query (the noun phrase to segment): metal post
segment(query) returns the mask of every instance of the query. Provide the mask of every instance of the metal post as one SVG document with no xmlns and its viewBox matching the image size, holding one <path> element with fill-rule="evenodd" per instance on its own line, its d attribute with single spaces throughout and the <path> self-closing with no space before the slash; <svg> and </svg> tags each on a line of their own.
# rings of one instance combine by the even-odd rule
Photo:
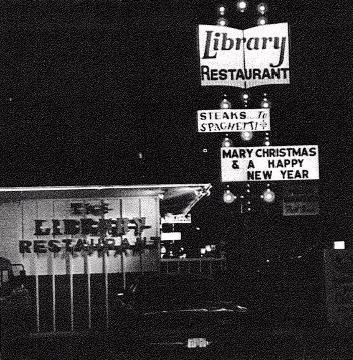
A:
<svg viewBox="0 0 353 360">
<path fill-rule="evenodd" d="M 39 277 L 37 273 L 37 268 L 36 270 L 35 279 L 36 285 L 35 283 L 36 289 L 36 331 L 39 332 L 40 332 L 40 314 L 39 295 Z M 36 213 L 37 219 L 39 218 L 38 211 L 38 201 L 36 201 Z M 38 240 L 38 235 L 36 235 L 36 236 Z"/>
<path fill-rule="evenodd" d="M 54 265 L 51 267 L 53 268 L 52 281 L 52 307 L 53 327 L 53 332 L 56 332 L 56 294 L 55 269 L 55 265 Z M 52 205 L 53 215 L 53 219 L 55 219 L 55 203 L 53 200 Z M 53 260 L 54 256 L 54 252 L 51 256 Z M 54 240 L 55 239 L 55 235 L 53 235 Z M 54 263 L 55 264 L 55 260 Z"/>
<path fill-rule="evenodd" d="M 53 304 L 52 302 L 53 310 L 52 308 L 53 324 L 53 332 L 56 332 L 56 290 L 55 292 L 56 287 L 55 278 L 55 274 L 53 274 L 52 277 L 52 295 L 53 293 L 52 300 Z"/>
<path fill-rule="evenodd" d="M 140 273 L 143 274 L 143 261 L 142 252 L 143 250 L 141 245 L 141 249 L 139 253 L 140 269 Z M 139 199 L 139 216 L 141 219 L 142 215 L 142 202 L 140 197 Z M 143 231 L 139 232 L 138 237 L 140 238 L 141 244 L 142 242 L 142 232 Z"/>
<path fill-rule="evenodd" d="M 70 313 L 71 331 L 75 330 L 74 329 L 74 305 L 73 288 L 73 278 L 72 269 L 70 268 L 70 304 Z"/>
<path fill-rule="evenodd" d="M 199 268 L 201 274 L 202 272 L 202 261 L 200 257 L 199 262 Z"/>
<path fill-rule="evenodd" d="M 122 250 L 121 255 L 121 268 L 123 279 L 123 289 L 126 290 L 126 277 L 125 270 L 124 257 L 124 253 Z M 119 199 L 120 209 L 120 217 L 122 220 L 123 216 L 123 203 L 122 199 Z M 123 236 L 121 236 L 121 244 L 123 240 Z"/>
<path fill-rule="evenodd" d="M 106 323 L 106 327 L 108 330 L 109 326 L 109 300 L 108 302 L 109 294 L 109 290 L 108 273 L 106 259 L 106 255 L 104 251 L 103 256 L 104 275 L 105 277 L 105 305 Z"/>
<path fill-rule="evenodd" d="M 40 332 L 40 315 L 39 298 L 39 279 L 38 274 L 35 275 L 36 287 L 36 331 L 39 332 Z"/>
<path fill-rule="evenodd" d="M 124 257 L 124 253 L 122 250 L 121 255 L 121 264 L 123 279 L 123 287 L 125 291 L 126 289 L 126 277 L 125 270 Z"/>
<path fill-rule="evenodd" d="M 107 256 L 106 251 L 108 251 L 106 245 L 105 241 L 106 237 L 106 231 L 103 230 L 99 235 L 103 245 L 103 255 L 102 259 L 103 263 L 103 267 L 105 283 L 105 303 L 106 325 L 106 329 L 110 328 L 109 327 L 109 288 L 108 271 Z M 104 200 L 101 200 L 101 218 L 104 224 L 105 219 L 104 204 Z"/>
<path fill-rule="evenodd" d="M 92 327 L 92 323 L 91 306 L 91 278 L 90 269 L 88 265 L 87 282 L 88 300 L 88 326 L 90 330 Z"/>
<path fill-rule="evenodd" d="M 84 250 L 84 268 L 85 272 L 87 275 L 87 297 L 88 317 L 88 328 L 91 329 L 92 327 L 92 321 L 91 300 L 91 281 L 90 262 L 89 257 L 86 250 L 85 252 Z M 82 215 L 83 213 L 83 218 L 86 219 L 87 217 L 87 212 L 85 207 L 84 205 Z M 83 235 L 85 243 L 87 244 L 87 234 Z M 84 204 L 85 202 L 82 198 L 81 202 Z"/>
</svg>

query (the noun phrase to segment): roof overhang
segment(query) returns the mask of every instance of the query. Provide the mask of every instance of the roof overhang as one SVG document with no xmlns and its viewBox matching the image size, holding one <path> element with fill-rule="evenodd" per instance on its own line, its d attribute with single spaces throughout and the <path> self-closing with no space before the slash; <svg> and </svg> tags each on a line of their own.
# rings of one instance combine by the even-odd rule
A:
<svg viewBox="0 0 353 360">
<path fill-rule="evenodd" d="M 186 215 L 197 202 L 210 193 L 211 184 L 154 184 L 152 185 L 115 185 L 67 186 L 22 187 L 14 187 L 0 188 L 0 202 L 18 201 L 29 199 L 48 199 L 71 198 L 90 198 L 113 197 L 125 197 L 158 196 L 160 200 L 161 215 L 163 216 L 168 213 L 175 214 L 182 214 Z"/>
<path fill-rule="evenodd" d="M 193 206 L 201 200 L 205 196 L 210 195 L 211 184 L 199 184 L 197 185 L 185 185 L 183 186 L 165 189 L 161 202 L 161 215 L 163 216 L 167 214 L 177 215 L 181 214 L 186 215 L 189 213 Z"/>
</svg>

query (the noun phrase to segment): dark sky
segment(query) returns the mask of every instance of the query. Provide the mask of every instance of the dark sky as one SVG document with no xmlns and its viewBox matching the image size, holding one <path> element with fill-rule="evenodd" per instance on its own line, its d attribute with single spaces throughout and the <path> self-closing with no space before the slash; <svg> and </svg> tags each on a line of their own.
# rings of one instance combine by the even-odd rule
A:
<svg viewBox="0 0 353 360">
<path fill-rule="evenodd" d="M 222 136 L 197 133 L 196 114 L 197 109 L 217 108 L 222 93 L 226 92 L 235 107 L 240 106 L 240 88 L 200 87 L 197 45 L 197 24 L 215 24 L 217 18 L 215 1 L 165 0 L 161 1 L 9 1 L 2 5 L 0 38 L 1 160 L 1 186 L 65 185 L 211 182 L 218 185 L 220 174 L 219 144 Z M 321 185 L 334 201 L 343 195 L 351 199 L 352 95 L 352 20 L 353 6 L 352 2 L 268 1 L 270 23 L 288 22 L 290 26 L 290 51 L 291 85 L 252 88 L 250 107 L 257 107 L 264 91 L 268 93 L 273 105 L 271 112 L 271 145 L 319 144 Z M 231 26 L 240 28 L 255 26 L 257 17 L 254 10 L 258 2 L 250 1 L 251 10 L 242 15 L 235 10 L 233 0 L 228 18 Z M 258 135 L 250 145 L 260 145 L 263 139 Z M 236 136 L 236 146 L 245 146 Z M 138 152 L 143 153 L 143 161 L 139 160 Z"/>
<path fill-rule="evenodd" d="M 223 136 L 197 133 L 196 110 L 218 108 L 221 95 L 227 93 L 235 108 L 240 107 L 240 88 L 200 87 L 197 45 L 197 24 L 216 24 L 216 1 L 198 0 L 129 1 L 79 0 L 33 1 L 11 0 L 0 5 L 0 106 L 1 186 L 69 185 L 212 182 L 212 196 L 202 201 L 207 211 L 198 203 L 195 216 L 196 224 L 207 224 L 207 237 L 227 236 L 230 227 L 233 235 L 244 230 L 233 225 L 240 209 L 225 209 L 221 195 L 219 146 Z M 290 57 L 291 85 L 251 88 L 249 107 L 258 107 L 263 93 L 267 92 L 272 103 L 271 116 L 271 145 L 319 144 L 320 159 L 320 210 L 323 215 L 311 222 L 301 218 L 293 222 L 276 217 L 281 211 L 279 201 L 271 219 L 260 214 L 254 238 L 277 239 L 279 245 L 286 236 L 298 238 L 320 233 L 330 239 L 351 236 L 353 219 L 352 154 L 352 144 L 353 6 L 353 1 L 330 2 L 326 1 L 278 0 L 269 2 L 269 23 L 288 22 L 290 26 Z M 229 18 L 231 27 L 246 28 L 256 26 L 255 1 L 249 1 L 251 10 L 242 15 L 233 8 L 236 2 L 232 0 Z M 263 137 L 257 134 L 249 145 L 262 145 Z M 279 195 L 287 184 L 274 184 Z M 234 146 L 244 146 L 237 135 Z"/>
</svg>

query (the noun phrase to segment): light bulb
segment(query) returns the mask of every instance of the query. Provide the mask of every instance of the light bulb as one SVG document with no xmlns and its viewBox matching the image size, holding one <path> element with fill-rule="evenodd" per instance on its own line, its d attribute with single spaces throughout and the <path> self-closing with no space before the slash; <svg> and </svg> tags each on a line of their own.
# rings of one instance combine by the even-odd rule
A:
<svg viewBox="0 0 353 360">
<path fill-rule="evenodd" d="M 248 5 L 247 1 L 243 0 L 242 1 L 238 1 L 237 3 L 237 7 L 240 12 L 244 12 L 246 9 Z"/>
<path fill-rule="evenodd" d="M 270 203 L 274 202 L 275 198 L 275 193 L 271 190 L 269 188 L 267 189 L 263 192 L 263 200 L 266 202 Z"/>
<path fill-rule="evenodd" d="M 259 17 L 257 21 L 257 25 L 263 26 L 261 25 L 266 25 L 268 22 L 267 18 L 263 16 L 262 16 L 260 17 Z"/>
<path fill-rule="evenodd" d="M 226 9 L 224 5 L 220 5 L 218 9 L 218 12 L 222 17 L 225 13 Z"/>
<path fill-rule="evenodd" d="M 271 105 L 267 98 L 264 98 L 262 102 L 261 103 L 261 107 L 264 108 L 270 108 L 270 104 Z"/>
<path fill-rule="evenodd" d="M 235 199 L 235 197 L 233 193 L 228 189 L 224 191 L 223 198 L 224 202 L 230 204 L 228 203 L 232 203 Z"/>
<path fill-rule="evenodd" d="M 253 137 L 253 132 L 251 131 L 243 131 L 245 132 L 241 132 L 241 136 L 242 140 L 246 141 L 250 141 Z"/>
<path fill-rule="evenodd" d="M 231 147 L 233 145 L 233 141 L 230 138 L 226 137 L 225 137 L 222 142 L 222 147 Z"/>
<path fill-rule="evenodd" d="M 231 104 L 230 101 L 228 101 L 225 97 L 220 103 L 220 108 L 223 109 L 227 109 L 231 108 Z"/>
<path fill-rule="evenodd" d="M 260 3 L 259 5 L 258 3 L 257 10 L 258 12 L 263 15 L 264 14 L 268 11 L 268 5 L 265 3 Z"/>
<path fill-rule="evenodd" d="M 229 23 L 228 22 L 225 18 L 221 17 L 223 18 L 219 18 L 217 22 L 217 25 L 221 26 L 225 26 Z"/>
<path fill-rule="evenodd" d="M 249 94 L 245 92 L 243 94 L 242 92 L 242 96 L 241 94 L 243 101 L 244 99 L 244 101 L 249 99 Z"/>
</svg>

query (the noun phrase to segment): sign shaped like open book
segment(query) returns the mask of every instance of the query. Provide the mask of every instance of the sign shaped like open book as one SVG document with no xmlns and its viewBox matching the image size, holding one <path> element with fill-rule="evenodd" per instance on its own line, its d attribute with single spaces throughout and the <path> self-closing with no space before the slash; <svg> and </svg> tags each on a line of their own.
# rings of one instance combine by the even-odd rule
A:
<svg viewBox="0 0 353 360">
<path fill-rule="evenodd" d="M 248 88 L 256 86 L 274 84 L 289 84 L 290 80 L 289 65 L 289 46 L 288 23 L 279 23 L 259 26 L 243 30 L 223 26 L 209 25 L 199 25 L 199 45 L 200 65 L 201 85 L 207 86 L 208 85 L 231 86 L 243 88 Z"/>
</svg>

